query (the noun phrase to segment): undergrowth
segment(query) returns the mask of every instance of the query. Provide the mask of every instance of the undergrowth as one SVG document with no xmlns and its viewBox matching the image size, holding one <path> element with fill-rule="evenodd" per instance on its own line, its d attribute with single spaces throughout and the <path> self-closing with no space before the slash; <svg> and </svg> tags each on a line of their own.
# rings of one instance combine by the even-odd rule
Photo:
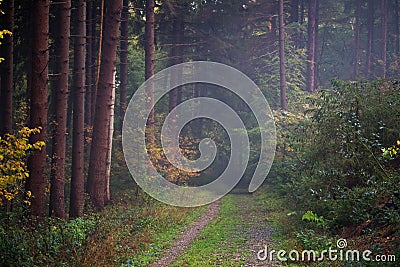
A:
<svg viewBox="0 0 400 267">
<path fill-rule="evenodd" d="M 57 220 L 51 218 L 43 219 L 32 225 L 32 221 L 25 220 L 20 217 L 13 217 L 12 213 L 0 221 L 0 266 L 120 266 L 128 263 L 128 266 L 145 266 L 149 262 L 160 256 L 160 252 L 174 240 L 183 228 L 190 226 L 191 222 L 197 219 L 204 210 L 204 207 L 196 208 L 180 208 L 167 205 L 146 197 L 140 193 L 139 198 L 135 198 L 135 192 L 125 192 L 102 212 L 87 212 L 83 217 L 68 221 Z M 129 265 L 133 258 L 139 264 Z"/>
</svg>

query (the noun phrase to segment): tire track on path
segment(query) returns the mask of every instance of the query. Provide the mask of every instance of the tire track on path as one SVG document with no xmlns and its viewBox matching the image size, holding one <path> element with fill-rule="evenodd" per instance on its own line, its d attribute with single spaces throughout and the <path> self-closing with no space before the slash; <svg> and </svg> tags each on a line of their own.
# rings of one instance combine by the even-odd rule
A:
<svg viewBox="0 0 400 267">
<path fill-rule="evenodd" d="M 195 239 L 200 233 L 208 224 L 212 219 L 216 217 L 219 211 L 220 207 L 220 200 L 209 204 L 207 211 L 204 212 L 198 220 L 194 222 L 192 226 L 184 231 L 178 238 L 171 247 L 167 249 L 163 255 L 156 261 L 149 266 L 154 267 L 165 267 L 170 265 Z"/>
</svg>

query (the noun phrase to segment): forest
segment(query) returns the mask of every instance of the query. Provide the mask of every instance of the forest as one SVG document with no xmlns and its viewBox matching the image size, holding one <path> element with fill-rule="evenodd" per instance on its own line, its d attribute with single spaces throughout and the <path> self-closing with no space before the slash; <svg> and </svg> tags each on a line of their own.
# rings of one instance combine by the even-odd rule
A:
<svg viewBox="0 0 400 267">
<path fill-rule="evenodd" d="M 0 0 L 0 266 L 355 266 L 399 266 L 400 253 L 400 0 L 60 0 Z M 216 183 L 223 178 L 227 184 Z M 195 161 L 197 167 L 187 167 Z"/>
</svg>

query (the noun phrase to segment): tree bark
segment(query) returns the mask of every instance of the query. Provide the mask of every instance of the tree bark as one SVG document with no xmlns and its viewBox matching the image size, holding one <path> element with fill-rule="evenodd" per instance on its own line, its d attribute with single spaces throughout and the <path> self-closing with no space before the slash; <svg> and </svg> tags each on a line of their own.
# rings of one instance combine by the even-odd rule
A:
<svg viewBox="0 0 400 267">
<path fill-rule="evenodd" d="M 395 9 L 394 7 L 395 16 L 394 21 L 395 19 L 395 52 L 397 56 L 397 60 L 399 60 L 400 54 L 400 35 L 399 10 L 400 9 L 399 2 L 398 0 L 395 0 Z"/>
<path fill-rule="evenodd" d="M 109 203 L 111 199 L 110 190 L 110 183 L 111 171 L 112 157 L 113 137 L 114 129 L 114 125 L 115 103 L 115 87 L 114 85 L 113 87 L 111 98 L 111 100 L 113 104 L 111 106 L 111 110 L 109 119 L 110 123 L 109 122 L 108 137 L 108 151 L 106 161 L 106 165 L 105 186 L 106 188 L 105 193 L 105 204 Z M 116 69 L 115 69 L 113 73 L 113 84 L 115 85 Z"/>
<path fill-rule="evenodd" d="M 87 0 L 86 3 L 86 48 L 85 71 L 85 83 L 86 87 L 85 96 L 85 124 L 89 126 L 92 125 L 92 94 L 94 85 L 93 72 L 94 63 L 93 60 L 93 50 L 94 36 L 95 32 L 93 30 L 93 23 L 95 26 L 94 18 L 93 13 L 94 15 L 93 8 L 93 0 Z"/>
<path fill-rule="evenodd" d="M 372 74 L 372 61 L 373 45 L 373 41 L 374 21 L 374 0 L 369 0 L 368 3 L 368 8 L 367 25 L 368 33 L 367 44 L 366 65 L 366 69 L 365 73 L 367 78 L 370 78 Z"/>
<path fill-rule="evenodd" d="M 299 31 L 298 40 L 298 48 L 304 48 L 305 44 L 304 43 L 304 35 L 303 31 L 302 26 L 304 23 L 304 11 L 305 7 L 304 2 L 306 0 L 300 0 L 299 18 L 299 23 L 301 26 L 301 30 Z"/>
<path fill-rule="evenodd" d="M 308 49 L 307 76 L 307 86 L 306 90 L 310 92 L 314 92 L 315 88 L 315 54 L 316 32 L 316 12 L 317 0 L 309 0 L 308 17 Z"/>
<path fill-rule="evenodd" d="M 127 103 L 126 104 L 127 99 L 127 95 L 128 73 L 128 36 L 129 32 L 128 28 L 129 12 L 128 8 L 129 0 L 123 0 L 123 7 L 121 17 L 121 30 L 120 53 L 120 98 L 119 119 L 120 125 L 119 123 L 120 129 L 118 130 L 122 131 L 122 127 L 126 109 Z"/>
<path fill-rule="evenodd" d="M 75 0 L 76 13 L 74 29 L 75 33 L 74 48 L 74 62 L 73 73 L 74 73 L 72 90 L 73 108 L 73 132 L 72 155 L 71 178 L 70 203 L 69 212 L 71 218 L 81 217 L 84 204 L 84 134 L 85 88 L 85 71 L 86 21 L 86 0 Z"/>
<path fill-rule="evenodd" d="M 47 119 L 47 115 L 48 73 L 48 64 L 49 54 L 48 50 L 49 32 L 49 0 L 38 0 L 33 3 L 32 10 L 32 69 L 30 95 L 30 112 L 29 127 L 34 128 L 41 128 L 40 133 L 33 135 L 30 139 L 30 143 L 34 143 L 38 141 L 46 141 Z M 34 151 L 28 159 L 28 170 L 31 176 L 27 180 L 26 188 L 31 192 L 33 197 L 31 203 L 30 210 L 30 214 L 34 216 L 44 216 L 45 211 L 44 207 L 45 201 L 45 181 L 46 151 L 46 147 L 42 147 L 41 151 Z"/>
<path fill-rule="evenodd" d="M 55 5 L 56 9 L 57 23 L 55 37 L 55 54 L 56 58 L 55 67 L 56 78 L 53 84 L 52 92 L 55 96 L 55 123 L 53 135 L 51 171 L 50 181 L 51 185 L 50 190 L 50 201 L 49 216 L 54 216 L 60 218 L 65 218 L 65 208 L 64 204 L 65 200 L 64 191 L 65 162 L 66 144 L 66 133 L 67 111 L 68 89 L 69 54 L 70 22 L 71 0 L 58 0 Z"/>
<path fill-rule="evenodd" d="M 360 51 L 360 44 L 359 46 L 360 40 L 360 20 L 361 6 L 361 2 L 360 0 L 356 0 L 355 3 L 355 21 L 354 30 L 355 30 L 354 37 L 354 71 L 354 79 L 358 79 L 359 73 L 359 67 L 360 55 L 359 57 Z"/>
<path fill-rule="evenodd" d="M 90 105 L 91 112 L 90 110 L 91 117 L 90 124 L 89 124 L 92 128 L 95 114 L 95 107 L 97 84 L 97 64 L 98 64 L 96 51 L 99 51 L 100 47 L 101 40 L 100 33 L 98 38 L 96 38 L 98 30 L 97 29 L 97 25 L 100 23 L 97 23 L 98 16 L 101 17 L 100 14 L 104 11 L 99 8 L 100 11 L 98 13 L 97 6 L 96 2 L 98 1 L 94 0 L 92 8 L 93 12 L 92 17 L 92 49 L 91 68 L 92 72 L 91 95 L 91 107 Z"/>
<path fill-rule="evenodd" d="M 154 75 L 154 58 L 155 60 L 154 53 L 155 53 L 154 34 L 155 18 L 154 16 L 155 0 L 146 0 L 146 12 L 145 35 L 145 80 L 149 79 L 150 77 Z M 149 84 L 146 91 L 147 95 L 150 100 L 150 104 L 152 108 L 148 120 L 148 126 L 151 133 L 154 129 L 154 84 Z"/>
<path fill-rule="evenodd" d="M 290 18 L 289 22 L 292 23 L 298 23 L 299 21 L 299 0 L 292 0 L 290 6 L 291 6 L 290 11 Z"/>
<path fill-rule="evenodd" d="M 318 0 L 316 0 L 315 13 L 315 35 L 314 54 L 314 80 L 314 88 L 318 88 L 319 86 L 319 61 L 322 54 L 320 54 L 319 47 L 319 26 L 318 28 L 319 22 L 319 5 L 320 1 Z"/>
<path fill-rule="evenodd" d="M 6 34 L 1 42 L 0 57 L 5 59 L 0 64 L 0 133 L 0 137 L 7 133 L 11 133 L 12 129 L 12 114 L 13 108 L 12 104 L 13 84 L 13 38 L 12 34 Z M 3 25 L 0 30 L 7 30 L 13 33 L 14 25 L 14 0 L 5 0 L 1 7 L 5 13 L 4 15 L 0 16 L 1 21 L 0 25 Z"/>
<path fill-rule="evenodd" d="M 182 46 L 184 31 L 184 22 L 181 14 L 176 14 L 173 20 L 173 45 L 171 49 L 171 60 L 172 66 L 183 62 L 183 51 Z M 180 104 L 182 100 L 182 87 L 178 87 L 170 91 L 169 96 L 169 111 L 173 110 L 176 106 Z M 171 80 L 175 83 L 179 82 L 182 78 L 182 70 L 176 69 L 172 74 Z"/>
<path fill-rule="evenodd" d="M 87 190 L 93 205 L 98 209 L 103 209 L 105 204 L 106 190 L 106 185 L 105 181 L 107 156 L 109 147 L 108 145 L 110 122 L 110 117 L 113 105 L 112 96 L 113 89 L 114 71 L 116 64 L 116 53 L 118 41 L 122 6 L 122 0 L 111 0 L 106 2 L 106 11 L 105 15 L 103 49 L 101 53 L 101 62 L 99 79 L 96 102 L 96 108 L 93 127 L 93 136 L 91 148 L 87 186 Z"/>
<path fill-rule="evenodd" d="M 99 38 L 97 54 L 97 60 L 96 79 L 96 84 L 94 88 L 94 96 L 97 96 L 97 91 L 99 87 L 99 83 L 101 67 L 102 51 L 104 50 L 102 49 L 103 43 L 103 33 L 104 22 L 105 4 L 105 0 L 101 0 L 100 14 L 99 29 Z M 96 97 L 93 97 L 92 101 L 92 105 L 95 106 L 96 101 Z"/>
<path fill-rule="evenodd" d="M 386 78 L 386 72 L 387 58 L 386 54 L 387 46 L 387 15 L 386 4 L 386 0 L 381 0 L 381 50 L 382 70 L 381 74 L 382 78 Z"/>
<path fill-rule="evenodd" d="M 284 0 L 279 0 L 279 44 L 280 66 L 280 89 L 281 107 L 283 110 L 287 110 L 286 91 L 286 79 L 285 58 L 285 39 L 284 18 Z"/>
</svg>

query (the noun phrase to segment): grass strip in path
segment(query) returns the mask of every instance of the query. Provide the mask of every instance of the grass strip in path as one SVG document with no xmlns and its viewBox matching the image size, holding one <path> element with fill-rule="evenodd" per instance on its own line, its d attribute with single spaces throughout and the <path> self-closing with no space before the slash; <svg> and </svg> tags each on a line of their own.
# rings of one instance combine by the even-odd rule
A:
<svg viewBox="0 0 400 267">
<path fill-rule="evenodd" d="M 216 218 L 210 222 L 208 226 L 202 231 L 188 249 L 183 252 L 170 266 L 175 267 L 191 266 L 195 267 L 220 266 L 242 266 L 277 266 L 277 262 L 261 261 L 257 260 L 257 252 L 264 247 L 265 244 L 271 244 L 270 238 L 272 230 L 267 220 L 268 213 L 260 206 L 260 199 L 258 196 L 246 194 L 230 194 L 221 199 L 221 208 L 220 212 Z"/>
<path fill-rule="evenodd" d="M 185 231 L 182 234 L 175 242 L 176 243 L 166 251 L 162 257 L 161 257 L 150 266 L 155 267 L 161 267 L 168 266 L 186 249 L 213 218 L 218 214 L 220 203 L 219 201 L 213 203 L 208 206 L 208 210 L 201 215 L 200 219 L 195 222 L 192 227 L 189 228 Z"/>
<path fill-rule="evenodd" d="M 237 228 L 242 222 L 242 217 L 240 213 L 240 210 L 234 198 L 237 196 L 228 195 L 221 199 L 221 208 L 219 213 L 197 237 L 195 241 L 191 244 L 189 248 L 182 253 L 170 266 L 172 267 L 195 266 L 200 266 L 204 267 L 209 266 L 243 266 L 245 259 L 244 257 L 240 257 L 240 251 L 242 246 L 246 241 L 244 237 L 237 235 Z"/>
</svg>

